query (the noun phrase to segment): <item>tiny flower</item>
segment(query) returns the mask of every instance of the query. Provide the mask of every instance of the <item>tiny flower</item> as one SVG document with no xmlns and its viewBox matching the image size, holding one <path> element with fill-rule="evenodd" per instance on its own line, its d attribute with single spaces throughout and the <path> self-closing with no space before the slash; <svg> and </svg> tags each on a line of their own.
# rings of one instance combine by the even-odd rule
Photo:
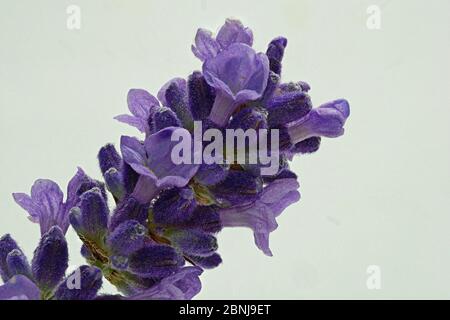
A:
<svg viewBox="0 0 450 320">
<path fill-rule="evenodd" d="M 91 239 L 101 240 L 106 233 L 108 225 L 109 215 L 109 209 L 102 194 L 98 188 L 93 189 L 82 194 L 79 206 L 79 210 L 72 210 L 70 219 L 73 226 L 77 232 Z"/>
<path fill-rule="evenodd" d="M 158 98 L 162 101 L 163 105 L 169 108 L 176 114 L 176 118 L 179 119 L 185 128 L 193 128 L 193 121 L 191 113 L 188 105 L 187 86 L 186 80 L 179 78 L 175 78 L 164 85 L 161 89 L 158 94 Z"/>
<path fill-rule="evenodd" d="M 213 58 L 220 52 L 231 46 L 232 44 L 239 43 L 245 44 L 251 47 L 253 43 L 253 34 L 251 30 L 243 25 L 239 20 L 227 19 L 225 23 L 218 32 L 216 39 L 213 38 L 212 32 L 204 29 L 198 29 L 195 39 L 195 45 L 192 46 L 192 51 L 196 57 L 203 61 Z"/>
<path fill-rule="evenodd" d="M 202 73 L 200 72 L 195 72 L 189 76 L 188 83 L 188 95 L 189 107 L 194 120 L 205 120 L 209 115 L 213 106 L 215 97 L 215 91 L 206 81 Z"/>
<path fill-rule="evenodd" d="M 9 273 L 12 275 L 10 276 L 18 275 L 22 275 L 26 276 L 31 279 L 32 278 L 30 265 L 26 257 L 23 252 L 19 249 L 13 249 L 8 255 L 6 260 Z"/>
<path fill-rule="evenodd" d="M 10 234 L 6 234 L 0 238 L 0 273 L 1 277 L 4 282 L 8 281 L 11 277 L 12 275 L 9 270 L 7 260 L 8 254 L 14 250 L 20 250 L 19 246 L 18 245 L 14 239 L 12 238 Z"/>
<path fill-rule="evenodd" d="M 256 53 L 252 48 L 247 45 L 239 43 L 235 43 L 220 53 L 215 57 L 206 61 L 203 66 L 203 71 L 205 78 L 209 85 L 215 88 L 216 92 L 216 98 L 210 114 L 208 118 L 222 128 L 228 121 L 230 117 L 237 107 L 242 104 L 259 99 L 263 94 L 267 85 L 269 70 L 269 64 L 267 56 L 261 53 Z"/>
<path fill-rule="evenodd" d="M 102 174 L 105 174 L 109 169 L 114 168 L 117 170 L 120 170 L 122 164 L 122 160 L 120 156 L 115 148 L 113 144 L 108 144 L 106 145 L 100 149 L 98 156 L 99 164 Z"/>
<path fill-rule="evenodd" d="M 30 214 L 29 219 L 33 222 L 40 223 L 41 235 L 45 234 L 53 226 L 59 226 L 65 235 L 69 225 L 69 212 L 72 207 L 76 206 L 79 200 L 81 189 L 88 184 L 95 184 L 84 172 L 80 167 L 75 175 L 68 184 L 67 193 L 67 200 L 63 203 L 63 193 L 57 184 L 50 180 L 41 179 L 36 181 L 32 187 L 30 196 L 23 193 L 13 193 L 14 201 Z"/>
<path fill-rule="evenodd" d="M 344 131 L 343 127 L 350 113 L 349 105 L 346 100 L 336 100 L 311 110 L 308 114 L 301 118 L 285 125 L 285 129 L 289 137 L 290 143 L 295 144 L 312 137 L 324 136 L 325 137 L 334 138 L 343 135 Z"/>
<path fill-rule="evenodd" d="M 269 59 L 270 66 L 270 70 L 279 75 L 281 74 L 281 63 L 284 55 L 284 51 L 287 45 L 287 39 L 283 37 L 278 37 L 271 41 L 268 48 L 266 53 Z"/>
<path fill-rule="evenodd" d="M 62 279 L 68 266 L 68 249 L 66 240 L 62 231 L 58 226 L 53 226 L 49 231 L 42 236 L 38 246 L 35 251 L 32 263 L 32 270 L 33 276 L 40 289 L 47 292 L 53 289 Z"/>
<path fill-rule="evenodd" d="M 113 168 L 108 169 L 104 174 L 105 183 L 108 189 L 111 193 L 116 201 L 117 202 L 123 199 L 126 193 L 125 184 L 124 186 L 123 176 L 120 171 L 119 172 L 116 168 L 112 167 Z"/>
<path fill-rule="evenodd" d="M 130 125 L 131 126 L 135 127 L 140 131 L 144 133 L 149 133 L 148 121 L 153 109 L 159 106 L 159 102 L 156 98 L 146 91 L 141 89 L 131 89 L 128 94 L 128 99 L 127 97 L 129 111 L 130 111 L 132 115 L 119 115 L 114 118 L 119 121 Z"/>
<path fill-rule="evenodd" d="M 184 187 L 195 174 L 198 169 L 198 165 L 186 164 L 182 164 L 176 165 L 172 160 L 172 149 L 179 142 L 171 141 L 172 134 L 175 130 L 179 130 L 187 135 L 190 135 L 185 129 L 179 128 L 169 127 L 158 132 L 146 138 L 143 144 L 138 140 L 131 137 L 123 136 L 121 140 L 121 148 L 124 161 L 128 163 L 140 176 L 140 178 L 133 193 L 134 197 L 144 203 L 146 203 L 153 199 L 160 190 L 170 187 Z"/>
</svg>

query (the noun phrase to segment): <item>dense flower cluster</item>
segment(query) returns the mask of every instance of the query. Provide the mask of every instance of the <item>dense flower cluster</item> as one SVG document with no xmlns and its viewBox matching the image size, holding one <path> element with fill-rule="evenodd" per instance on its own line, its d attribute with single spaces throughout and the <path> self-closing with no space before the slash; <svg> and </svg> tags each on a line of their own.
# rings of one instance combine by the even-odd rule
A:
<svg viewBox="0 0 450 320">
<path fill-rule="evenodd" d="M 143 139 L 122 135 L 119 152 L 111 143 L 101 148 L 98 157 L 104 183 L 91 178 L 80 168 L 68 184 L 66 199 L 58 185 L 50 180 L 37 180 L 31 190 L 31 194 L 17 193 L 13 195 L 16 202 L 29 213 L 30 220 L 40 225 L 41 238 L 30 264 L 17 243 L 8 234 L 0 239 L 0 270 L 4 285 L 0 287 L 0 299 L 192 299 L 201 289 L 199 277 L 203 270 L 216 267 L 222 262 L 215 235 L 224 227 L 247 227 L 253 231 L 256 246 L 267 255 L 272 255 L 269 245 L 269 236 L 277 227 L 276 219 L 286 207 L 301 199 L 296 174 L 289 170 L 289 161 L 297 154 L 311 153 L 318 150 L 322 137 L 338 137 L 344 133 L 343 126 L 349 115 L 349 106 L 346 100 L 335 100 L 313 109 L 306 82 L 284 83 L 280 81 L 282 62 L 287 40 L 281 36 L 271 41 L 266 53 L 258 53 L 252 48 L 253 33 L 236 20 L 227 20 L 216 36 L 204 29 L 198 29 L 192 51 L 202 62 L 202 71 L 196 71 L 185 79 L 176 78 L 164 85 L 155 97 L 141 89 L 129 90 L 128 105 L 131 114 L 121 115 L 115 119 L 135 127 L 144 135 Z M 195 121 L 201 121 L 205 127 L 223 131 L 227 129 L 278 129 L 279 169 L 275 175 L 263 175 L 263 164 L 229 163 L 175 164 L 170 157 L 176 143 L 171 138 L 175 131 L 192 136 Z M 84 243 L 80 251 L 88 263 L 67 276 L 68 250 L 65 235 L 70 225 Z M 99 295 L 103 277 L 115 285 L 122 295 Z M 114 209 L 110 212 L 108 201 L 114 201 Z M 79 285 L 74 287 L 72 282 L 77 276 Z"/>
</svg>

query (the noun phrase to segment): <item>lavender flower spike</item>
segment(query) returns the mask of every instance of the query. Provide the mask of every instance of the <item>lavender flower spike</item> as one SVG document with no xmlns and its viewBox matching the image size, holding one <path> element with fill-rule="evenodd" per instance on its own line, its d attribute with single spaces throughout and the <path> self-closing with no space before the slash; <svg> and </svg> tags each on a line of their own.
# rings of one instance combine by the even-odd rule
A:
<svg viewBox="0 0 450 320">
<path fill-rule="evenodd" d="M 4 283 L 0 288 L 0 299 L 85 300 L 103 300 L 192 299 L 202 288 L 199 277 L 204 270 L 218 267 L 222 262 L 217 235 L 224 227 L 244 227 L 252 229 L 256 246 L 267 255 L 272 255 L 269 245 L 270 233 L 278 228 L 277 218 L 287 207 L 300 199 L 299 186 L 296 173 L 290 171 L 289 162 L 295 154 L 317 152 L 322 137 L 337 137 L 344 133 L 343 127 L 350 113 L 348 102 L 344 99 L 332 101 L 314 109 L 309 95 L 310 87 L 303 81 L 284 83 L 281 78 L 287 39 L 283 37 L 272 39 L 265 54 L 253 49 L 253 33 L 238 20 L 227 19 L 216 35 L 204 29 L 198 29 L 192 51 L 202 62 L 202 71 L 191 72 L 188 78 L 175 78 L 163 85 L 156 98 L 143 89 L 130 89 L 127 99 L 130 115 L 120 115 L 115 118 L 138 129 L 145 135 L 144 140 L 122 135 L 119 154 L 112 144 L 105 145 L 98 154 L 100 170 L 105 183 L 89 178 L 80 168 L 67 185 L 67 199 L 55 181 L 41 179 L 35 182 L 29 195 L 22 193 L 13 194 L 15 201 L 30 214 L 30 220 L 40 224 L 41 237 L 30 265 L 24 253 L 8 234 L 0 239 L 0 274 Z M 279 140 L 270 139 L 270 152 L 264 149 L 264 143 L 250 143 L 260 157 L 265 153 L 275 157 L 277 167 L 270 176 L 263 173 L 264 161 L 250 162 L 250 149 L 245 157 L 227 157 L 239 149 L 228 145 L 212 146 L 203 134 L 209 127 L 219 133 L 242 132 L 252 129 L 262 133 L 280 133 Z M 65 235 L 70 223 L 83 244 L 80 251 L 87 263 L 67 276 L 68 248 Z M 122 294 L 99 294 L 103 277 L 118 289 Z M 227 154 L 225 163 L 211 162 L 212 153 Z M 107 188 L 115 200 L 108 204 Z M 201 120 L 204 126 L 197 126 L 196 120 Z M 222 137 L 214 136 L 214 142 Z"/>
</svg>

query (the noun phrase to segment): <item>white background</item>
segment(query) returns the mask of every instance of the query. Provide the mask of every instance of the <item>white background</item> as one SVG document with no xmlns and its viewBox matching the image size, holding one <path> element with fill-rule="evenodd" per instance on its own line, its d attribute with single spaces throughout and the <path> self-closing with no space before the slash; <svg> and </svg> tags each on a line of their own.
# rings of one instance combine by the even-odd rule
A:
<svg viewBox="0 0 450 320">
<path fill-rule="evenodd" d="M 324 140 L 320 151 L 314 155 L 297 158 L 292 167 L 300 177 L 302 199 L 283 213 L 279 220 L 279 229 L 271 235 L 272 259 L 257 251 L 250 230 L 230 229 L 222 232 L 219 239 L 224 264 L 215 270 L 205 272 L 202 278 L 204 288 L 198 298 L 276 298 L 450 298 L 450 169 L 449 110 L 450 2 L 446 0 L 414 0 L 368 1 L 364 0 L 216 1 L 207 0 L 167 1 L 71 0 L 12 1 L 0 0 L 0 234 L 11 232 L 30 257 L 39 237 L 39 227 L 27 221 L 26 213 L 12 201 L 11 192 L 28 191 L 35 179 L 43 177 L 55 180 L 64 187 L 79 165 L 92 175 L 99 177 L 96 156 L 99 147 L 108 142 L 118 143 L 121 134 L 137 134 L 134 130 L 114 121 L 113 116 L 126 112 L 126 95 L 129 88 L 144 88 L 155 94 L 161 85 L 174 76 L 185 76 L 202 66 L 189 50 L 198 26 L 217 30 L 227 17 L 238 17 L 255 32 L 255 49 L 262 51 L 273 37 L 284 34 L 289 40 L 284 63 L 284 80 L 303 80 L 310 83 L 315 105 L 337 98 L 348 98 L 352 109 L 344 137 L 334 140 Z M 81 7 L 81 30 L 70 31 L 66 27 L 66 9 L 71 3 Z M 369 30 L 366 25 L 368 5 L 377 4 L 381 10 L 381 30 Z M 370 264 L 381 267 L 381 290 L 368 290 L 366 269 Z M 80 244 L 70 229 L 71 265 L 84 263 L 78 253 Z"/>
</svg>

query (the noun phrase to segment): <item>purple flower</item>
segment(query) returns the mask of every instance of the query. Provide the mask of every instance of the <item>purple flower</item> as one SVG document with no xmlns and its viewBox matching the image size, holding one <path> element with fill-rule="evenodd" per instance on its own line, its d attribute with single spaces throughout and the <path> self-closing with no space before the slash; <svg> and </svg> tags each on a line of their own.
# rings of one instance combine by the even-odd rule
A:
<svg viewBox="0 0 450 320">
<path fill-rule="evenodd" d="M 53 226 L 48 232 L 43 235 L 36 250 L 35 250 L 32 262 L 32 271 L 34 279 L 42 291 L 47 292 L 53 289 L 62 279 L 68 266 L 68 249 L 66 240 L 61 230 L 58 226 Z"/>
<path fill-rule="evenodd" d="M 98 188 L 94 188 L 81 195 L 79 206 L 72 209 L 70 213 L 70 222 L 73 228 L 80 234 L 94 241 L 101 242 L 107 231 L 109 216 L 109 209 L 107 205 L 106 200 Z"/>
<path fill-rule="evenodd" d="M 19 249 L 15 249 L 10 252 L 9 253 L 6 260 L 8 270 L 11 275 L 23 275 L 29 277 L 27 278 L 32 278 L 31 273 L 31 268 L 26 257 L 23 252 Z"/>
<path fill-rule="evenodd" d="M 131 89 L 128 93 L 128 97 L 127 99 L 129 111 L 130 111 L 132 115 L 127 115 L 127 114 L 116 116 L 115 119 L 119 121 L 130 125 L 131 126 L 135 127 L 140 131 L 144 133 L 149 133 L 148 120 L 151 114 L 153 109 L 159 106 L 159 102 L 156 98 L 146 91 L 141 89 Z"/>
<path fill-rule="evenodd" d="M 175 164 L 172 160 L 171 156 L 173 147 L 179 143 L 171 140 L 172 134 L 175 130 L 179 130 L 178 132 L 186 135 L 190 135 L 188 131 L 182 128 L 168 127 L 146 138 L 143 144 L 138 139 L 126 136 L 123 136 L 121 140 L 121 149 L 124 160 L 127 163 L 140 175 L 140 177 L 133 193 L 134 197 L 144 203 L 149 202 L 160 190 L 170 187 L 184 187 L 195 174 L 198 169 L 198 165 L 184 164 Z"/>
<path fill-rule="evenodd" d="M 267 256 L 273 256 L 269 246 L 269 234 L 277 228 L 276 217 L 281 214 L 284 209 L 293 203 L 297 202 L 300 198 L 300 194 L 297 190 L 299 185 L 296 179 L 278 179 L 266 186 L 259 196 L 257 200 L 249 204 L 240 205 L 219 210 L 221 221 L 224 227 L 247 227 L 253 230 L 255 242 L 258 248 L 262 250 Z"/>
<path fill-rule="evenodd" d="M 10 234 L 6 234 L 0 238 L 0 275 L 3 281 L 5 282 L 9 280 L 13 275 L 10 271 L 8 267 L 8 263 L 7 260 L 9 253 L 15 250 L 20 250 L 19 246 L 18 245 L 14 239 L 12 238 Z"/>
<path fill-rule="evenodd" d="M 290 139 L 291 144 L 295 144 L 312 137 L 322 136 L 332 138 L 339 137 L 345 132 L 343 127 L 350 114 L 350 110 L 348 102 L 342 99 L 330 102 L 320 106 L 320 107 L 313 109 L 305 116 L 295 121 L 288 123 L 285 127 Z"/>
<path fill-rule="evenodd" d="M 161 281 L 150 288 L 138 294 L 130 296 L 128 300 L 191 300 L 201 289 L 201 283 L 199 277 L 203 272 L 201 268 L 195 267 L 185 267 L 182 268 L 174 274 L 163 279 Z"/>
<path fill-rule="evenodd" d="M 225 23 L 219 31 L 215 40 L 211 31 L 203 29 L 198 29 L 195 39 L 195 45 L 192 45 L 192 51 L 196 57 L 203 61 L 213 58 L 220 52 L 235 43 L 242 43 L 252 47 L 253 42 L 253 34 L 251 30 L 243 25 L 239 20 L 227 19 Z"/>
<path fill-rule="evenodd" d="M 256 53 L 252 48 L 245 44 L 235 43 L 220 53 L 215 57 L 207 60 L 203 66 L 203 73 L 208 84 L 216 90 L 216 98 L 208 119 L 222 127 L 225 125 L 236 108 L 242 104 L 259 99 L 263 94 L 267 85 L 269 72 L 269 62 L 267 56 L 261 53 Z"/>
<path fill-rule="evenodd" d="M 284 54 L 285 49 L 287 45 L 287 39 L 283 37 L 277 37 L 271 41 L 267 50 L 266 53 L 269 59 L 270 63 L 270 70 L 279 75 L 281 74 L 281 64 Z"/>
<path fill-rule="evenodd" d="M 202 73 L 197 71 L 189 76 L 187 87 L 188 85 L 188 98 L 190 111 L 194 120 L 205 120 L 209 115 L 212 107 L 214 103 L 215 95 L 215 91 L 212 87 L 208 85 Z"/>
<path fill-rule="evenodd" d="M 67 200 L 63 203 L 63 194 L 59 186 L 54 181 L 42 179 L 36 181 L 32 187 L 31 192 L 31 197 L 23 193 L 13 193 L 14 201 L 30 214 L 29 219 L 33 222 L 40 223 L 41 235 L 45 234 L 52 226 L 59 226 L 65 235 L 69 225 L 69 212 L 72 207 L 76 206 L 79 200 L 79 190 L 85 183 L 92 181 L 85 173 L 80 167 L 75 175 L 68 184 L 67 191 Z"/>
</svg>

